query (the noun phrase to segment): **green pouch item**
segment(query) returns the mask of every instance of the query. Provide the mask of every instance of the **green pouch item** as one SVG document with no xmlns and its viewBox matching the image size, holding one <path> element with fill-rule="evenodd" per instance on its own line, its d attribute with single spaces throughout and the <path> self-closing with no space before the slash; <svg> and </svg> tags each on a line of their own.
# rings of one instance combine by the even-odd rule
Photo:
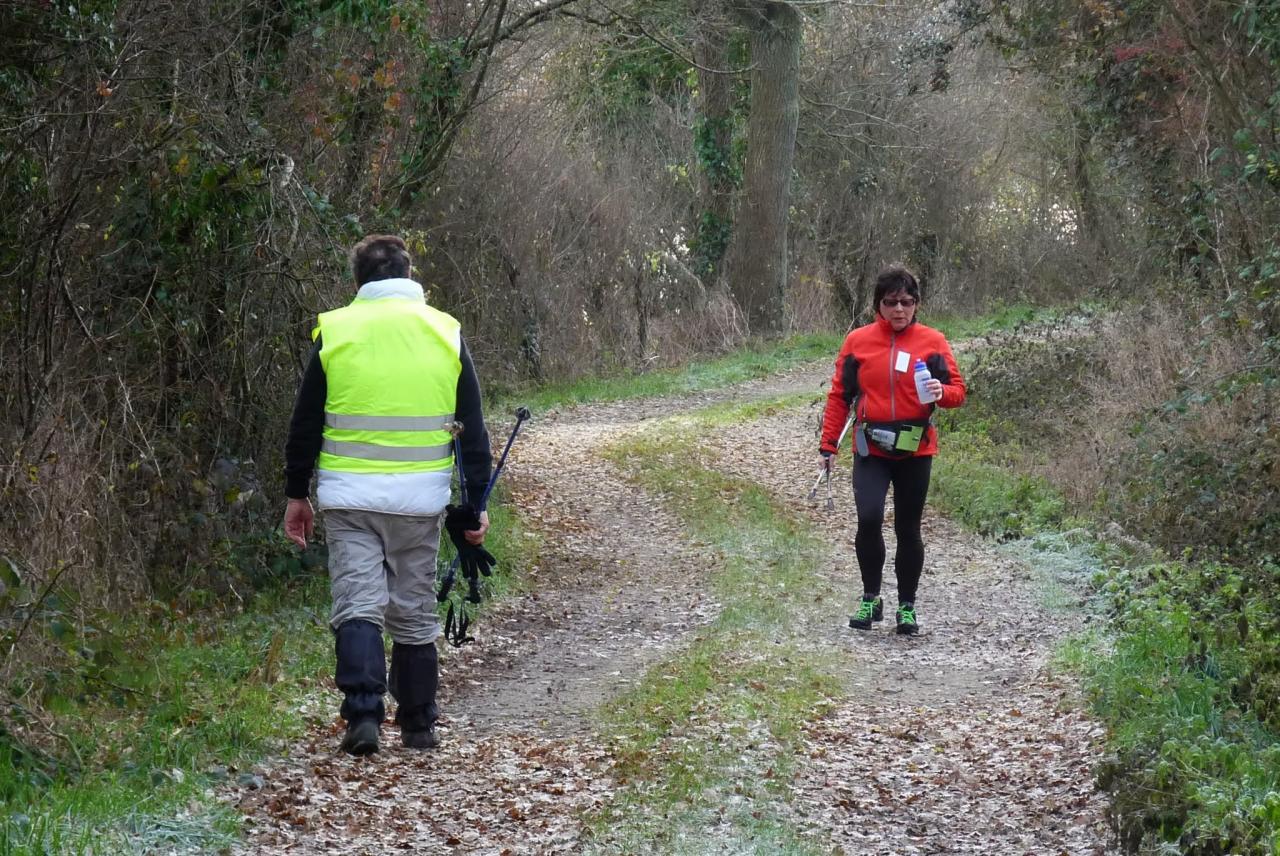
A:
<svg viewBox="0 0 1280 856">
<path fill-rule="evenodd" d="M 918 426 L 905 426 L 898 431 L 895 445 L 895 449 L 903 452 L 914 453 L 919 447 L 922 442 L 925 426 L 916 425 Z"/>
</svg>

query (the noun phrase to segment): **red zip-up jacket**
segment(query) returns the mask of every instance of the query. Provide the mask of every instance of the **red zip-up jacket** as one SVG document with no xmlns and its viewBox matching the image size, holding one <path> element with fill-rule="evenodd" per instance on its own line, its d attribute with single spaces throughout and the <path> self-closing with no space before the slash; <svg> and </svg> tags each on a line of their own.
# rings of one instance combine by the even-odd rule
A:
<svg viewBox="0 0 1280 856">
<path fill-rule="evenodd" d="M 838 355 L 825 409 L 820 451 L 837 454 L 836 442 L 844 426 L 852 404 L 856 402 L 858 423 L 928 419 L 932 406 L 919 403 L 914 381 L 914 365 L 917 360 L 926 361 L 934 378 L 943 382 L 943 392 L 937 406 L 952 408 L 960 406 L 966 398 L 966 387 L 946 338 L 941 332 L 914 321 L 900 333 L 895 333 L 887 320 L 878 314 L 875 321 L 851 331 L 847 336 Z M 931 456 L 937 453 L 937 430 L 930 424 L 914 456 Z M 890 457 L 871 444 L 869 453 L 883 457 Z"/>
</svg>

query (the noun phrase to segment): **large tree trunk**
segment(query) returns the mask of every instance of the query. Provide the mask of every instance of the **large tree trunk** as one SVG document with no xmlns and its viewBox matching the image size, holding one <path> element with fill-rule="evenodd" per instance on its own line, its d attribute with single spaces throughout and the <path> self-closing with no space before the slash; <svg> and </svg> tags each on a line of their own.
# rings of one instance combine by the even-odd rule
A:
<svg viewBox="0 0 1280 856">
<path fill-rule="evenodd" d="M 752 333 L 778 333 L 785 329 L 784 309 L 788 274 L 787 234 L 790 182 L 795 150 L 799 110 L 798 79 L 802 35 L 801 18 L 797 11 L 786 2 L 756 2 L 740 6 L 751 26 L 753 70 L 744 180 L 744 195 L 727 268 L 730 286 L 745 314 Z"/>
<path fill-rule="evenodd" d="M 695 272 L 708 287 L 718 283 L 733 227 L 733 198 L 738 183 L 732 149 L 733 127 L 733 78 L 725 72 L 728 65 L 728 32 L 719 3 L 707 9 L 698 24 L 695 58 L 699 64 L 698 81 L 700 95 L 699 116 L 695 131 L 695 150 L 698 166 L 698 196 L 692 233 L 695 237 Z"/>
</svg>

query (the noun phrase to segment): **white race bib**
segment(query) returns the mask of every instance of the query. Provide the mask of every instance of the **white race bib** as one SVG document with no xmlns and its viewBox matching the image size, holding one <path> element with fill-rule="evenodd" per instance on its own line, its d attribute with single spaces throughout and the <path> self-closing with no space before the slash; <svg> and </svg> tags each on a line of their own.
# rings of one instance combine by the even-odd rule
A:
<svg viewBox="0 0 1280 856">
<path fill-rule="evenodd" d="M 896 372 L 904 373 L 909 371 L 911 366 L 911 355 L 904 351 L 898 351 L 896 359 L 895 368 Z"/>
</svg>

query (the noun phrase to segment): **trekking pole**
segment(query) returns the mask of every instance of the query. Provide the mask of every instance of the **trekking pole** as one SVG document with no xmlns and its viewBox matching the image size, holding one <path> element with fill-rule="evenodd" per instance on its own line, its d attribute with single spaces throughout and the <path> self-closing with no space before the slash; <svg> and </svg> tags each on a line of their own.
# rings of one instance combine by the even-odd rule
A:
<svg viewBox="0 0 1280 856">
<path fill-rule="evenodd" d="M 531 412 L 526 406 L 519 406 L 515 413 L 517 421 L 510 435 L 498 462 L 481 498 L 477 511 L 485 511 L 490 494 L 504 466 L 513 443 L 524 422 L 531 418 Z"/>
<path fill-rule="evenodd" d="M 850 428 L 854 422 L 855 418 L 854 414 L 851 413 L 847 419 L 845 424 L 838 438 L 836 445 L 836 449 L 838 450 Z"/>
<path fill-rule="evenodd" d="M 824 467 L 820 467 L 820 471 L 815 482 L 806 499 L 811 502 L 816 502 L 818 490 L 821 485 L 824 478 L 829 481 L 830 471 Z"/>
<path fill-rule="evenodd" d="M 489 496 L 506 462 L 510 450 L 524 422 L 531 418 L 531 412 L 526 406 L 520 406 L 515 413 L 517 421 L 507 441 L 498 463 L 491 475 L 477 507 L 477 512 L 482 512 L 486 509 Z M 445 601 L 456 579 L 456 571 L 461 558 L 455 555 L 449 566 L 437 595 L 437 601 Z M 460 488 L 464 502 L 469 501 L 466 495 L 465 480 L 462 475 L 460 457 L 455 453 L 458 464 Z"/>
<path fill-rule="evenodd" d="M 831 492 L 831 470 L 827 467 L 820 467 L 820 471 L 807 497 L 808 501 L 816 502 L 818 490 L 825 478 L 826 486 L 826 507 L 828 511 L 834 510 L 834 503 Z M 854 421 L 854 415 L 850 414 L 834 446 L 838 450 Z"/>
<path fill-rule="evenodd" d="M 838 450 L 842 444 L 846 435 L 855 422 L 856 412 L 851 411 L 839 436 L 835 448 Z M 830 474 L 828 470 L 827 486 L 826 509 L 828 512 L 835 511 L 835 506 L 831 491 L 831 483 Z"/>
</svg>

